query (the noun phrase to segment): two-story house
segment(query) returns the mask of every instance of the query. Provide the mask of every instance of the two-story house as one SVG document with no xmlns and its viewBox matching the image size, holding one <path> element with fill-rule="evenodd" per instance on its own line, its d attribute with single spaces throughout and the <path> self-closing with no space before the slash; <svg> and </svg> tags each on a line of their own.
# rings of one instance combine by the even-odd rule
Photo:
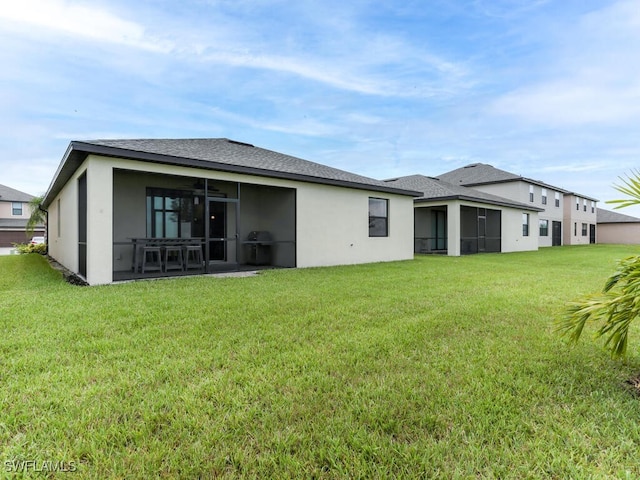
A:
<svg viewBox="0 0 640 480">
<path fill-rule="evenodd" d="M 597 199 L 577 194 L 541 181 L 528 178 L 499 169 L 487 164 L 475 163 L 440 175 L 438 178 L 453 184 L 468 187 L 542 209 L 538 216 L 538 241 L 540 247 L 587 243 L 592 238 L 595 243 L 596 207 Z M 580 207 L 577 211 L 575 205 L 576 199 L 580 202 Z M 586 224 L 588 234 L 582 235 Z"/>
<path fill-rule="evenodd" d="M 596 243 L 597 205 L 597 200 L 593 198 L 576 193 L 570 192 L 566 192 L 564 200 L 564 215 L 566 228 L 564 230 L 563 243 L 567 245 L 572 245 L 591 244 Z"/>
<path fill-rule="evenodd" d="M 14 243 L 24 243 L 28 240 L 26 230 L 27 223 L 31 213 L 29 202 L 32 200 L 33 196 L 4 185 L 0 185 L 0 248 L 12 247 Z M 34 235 L 44 235 L 44 226 L 40 225 L 34 230 Z"/>
</svg>

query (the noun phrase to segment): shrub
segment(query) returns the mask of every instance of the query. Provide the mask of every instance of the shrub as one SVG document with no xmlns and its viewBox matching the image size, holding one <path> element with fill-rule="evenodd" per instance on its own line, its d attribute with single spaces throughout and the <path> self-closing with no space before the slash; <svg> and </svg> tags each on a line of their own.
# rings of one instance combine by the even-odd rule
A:
<svg viewBox="0 0 640 480">
<path fill-rule="evenodd" d="M 29 244 L 31 243 L 22 244 L 14 243 L 13 245 L 19 254 L 24 254 L 35 253 L 43 255 L 46 255 L 47 251 L 47 247 L 46 244 Z"/>
</svg>

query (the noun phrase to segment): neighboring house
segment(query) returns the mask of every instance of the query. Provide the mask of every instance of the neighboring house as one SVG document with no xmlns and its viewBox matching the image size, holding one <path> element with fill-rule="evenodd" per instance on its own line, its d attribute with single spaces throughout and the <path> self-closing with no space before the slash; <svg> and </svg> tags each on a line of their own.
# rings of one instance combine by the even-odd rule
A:
<svg viewBox="0 0 640 480">
<path fill-rule="evenodd" d="M 413 175 L 389 180 L 387 183 L 398 187 L 422 192 L 422 196 L 414 200 L 414 249 L 416 253 L 440 253 L 452 256 L 485 252 L 512 252 L 538 249 L 538 216 L 542 209 L 531 205 L 518 202 L 477 190 L 454 184 L 442 180 L 421 175 Z"/>
<path fill-rule="evenodd" d="M 567 192 L 564 197 L 564 216 L 566 228 L 564 230 L 563 239 L 564 245 L 577 245 L 592 244 L 596 243 L 597 207 L 597 200 L 586 196 L 575 193 Z"/>
<path fill-rule="evenodd" d="M 604 244 L 640 244 L 640 218 L 638 218 L 620 213 L 597 208 L 597 242 Z"/>
<path fill-rule="evenodd" d="M 26 229 L 27 223 L 31 213 L 29 202 L 33 199 L 33 196 L 6 186 L 0 184 L 0 248 L 12 247 L 14 243 L 26 243 L 29 239 Z M 44 225 L 38 225 L 34 230 L 33 235 L 44 235 Z"/>
<path fill-rule="evenodd" d="M 413 259 L 413 197 L 420 194 L 376 180 L 232 140 L 220 139 L 172 139 L 71 141 L 44 199 L 43 206 L 48 212 L 49 234 L 49 254 L 68 269 L 86 279 L 89 284 L 107 284 L 117 280 L 163 275 L 170 265 L 176 274 L 212 272 L 241 269 L 250 264 L 267 264 L 277 267 L 309 267 Z"/>
<path fill-rule="evenodd" d="M 520 203 L 528 204 L 541 210 L 538 217 L 538 239 L 540 247 L 555 246 L 566 244 L 589 243 L 582 241 L 583 223 L 586 223 L 588 231 L 591 225 L 595 226 L 595 217 L 588 211 L 573 211 L 568 206 L 573 206 L 575 198 L 579 198 L 594 206 L 597 201 L 588 197 L 578 195 L 540 181 L 528 178 L 498 169 L 488 164 L 476 163 L 437 176 L 438 178 L 453 184 L 468 187 L 505 198 Z M 578 235 L 573 235 L 575 225 L 579 226 Z"/>
</svg>

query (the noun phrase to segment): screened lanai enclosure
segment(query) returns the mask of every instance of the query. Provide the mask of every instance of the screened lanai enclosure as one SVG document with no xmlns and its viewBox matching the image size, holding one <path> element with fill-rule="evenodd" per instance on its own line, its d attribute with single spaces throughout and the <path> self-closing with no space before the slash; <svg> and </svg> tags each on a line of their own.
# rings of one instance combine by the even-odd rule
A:
<svg viewBox="0 0 640 480">
<path fill-rule="evenodd" d="M 461 255 L 478 253 L 501 252 L 501 211 L 492 209 L 467 206 L 461 206 L 460 211 L 461 233 L 461 251 Z"/>
<path fill-rule="evenodd" d="M 501 211 L 499 210 L 461 205 L 459 209 L 460 233 L 460 251 L 461 255 L 489 252 L 501 252 L 502 245 L 501 236 Z M 450 214 L 449 209 L 455 208 L 448 205 L 439 205 L 414 208 L 414 249 L 415 253 L 430 254 L 449 254 L 449 240 L 448 235 L 449 223 L 454 216 Z"/>
<path fill-rule="evenodd" d="M 423 253 L 446 254 L 448 250 L 447 221 L 447 205 L 443 206 L 427 207 L 416 208 L 414 211 L 414 230 L 415 234 L 414 243 L 414 253 Z"/>
<path fill-rule="evenodd" d="M 296 267 L 296 237 L 295 233 L 296 189 L 221 180 L 156 174 L 125 170 L 114 170 L 113 239 L 113 281 L 163 276 L 189 275 L 251 269 Z"/>
</svg>

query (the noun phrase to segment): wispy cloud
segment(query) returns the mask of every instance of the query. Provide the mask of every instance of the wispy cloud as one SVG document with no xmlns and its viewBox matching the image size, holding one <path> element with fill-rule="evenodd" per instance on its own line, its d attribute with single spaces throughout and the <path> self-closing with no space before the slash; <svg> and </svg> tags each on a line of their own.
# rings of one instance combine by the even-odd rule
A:
<svg viewBox="0 0 640 480">
<path fill-rule="evenodd" d="M 0 10 L 0 18 L 14 23 L 14 27 L 22 25 L 26 32 L 33 32 L 34 27 L 43 28 L 59 34 L 148 51 L 176 55 L 187 61 L 277 72 L 317 82 L 334 88 L 366 95 L 409 97 L 428 97 L 449 92 L 469 81 L 464 67 L 405 41 L 401 37 L 359 31 L 344 18 L 342 23 L 317 20 L 317 25 L 310 24 L 308 29 L 322 28 L 327 38 L 324 49 L 310 53 L 306 44 L 297 40 L 287 43 L 285 50 L 273 43 L 281 40 L 264 36 L 256 42 L 256 34 L 243 23 L 247 20 L 220 15 L 220 22 L 210 31 L 201 30 L 195 33 L 187 30 L 170 18 L 158 18 L 159 25 L 147 25 L 124 17 L 106 8 L 61 0 L 25 0 L 11 3 Z M 332 43 L 332 36 L 341 36 L 342 42 Z M 344 44 L 351 45 L 350 50 L 343 49 Z"/>
<path fill-rule="evenodd" d="M 44 28 L 64 34 L 104 42 L 121 44 L 154 51 L 169 51 L 172 46 L 158 39 L 148 38 L 145 34 L 145 28 L 139 23 L 124 19 L 109 11 L 97 6 L 91 6 L 59 0 L 22 0 L 18 2 L 9 2 L 0 9 L 0 18 L 19 24 L 25 25 L 27 29 Z"/>
</svg>

